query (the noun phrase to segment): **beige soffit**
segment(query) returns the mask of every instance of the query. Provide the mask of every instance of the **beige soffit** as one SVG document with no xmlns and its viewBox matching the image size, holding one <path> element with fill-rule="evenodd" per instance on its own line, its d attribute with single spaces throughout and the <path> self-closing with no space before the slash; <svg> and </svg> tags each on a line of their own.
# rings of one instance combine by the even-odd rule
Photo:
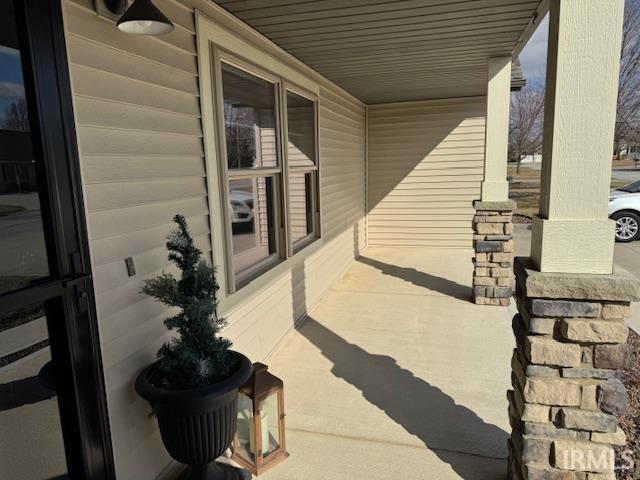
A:
<svg viewBox="0 0 640 480">
<path fill-rule="evenodd" d="M 484 95 L 486 89 L 487 59 L 492 56 L 517 55 L 548 9 L 547 2 L 537 0 L 315 0 L 215 0 L 218 4 L 251 26 L 281 47 L 367 104 L 424 99 Z"/>
</svg>

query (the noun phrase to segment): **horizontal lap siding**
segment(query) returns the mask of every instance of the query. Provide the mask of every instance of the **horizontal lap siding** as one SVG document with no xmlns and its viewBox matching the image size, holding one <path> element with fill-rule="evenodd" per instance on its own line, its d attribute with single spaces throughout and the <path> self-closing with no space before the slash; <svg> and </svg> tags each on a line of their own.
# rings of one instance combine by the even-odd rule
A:
<svg viewBox="0 0 640 480">
<path fill-rule="evenodd" d="M 139 293 L 143 279 L 172 268 L 167 259 L 165 236 L 172 227 L 172 216 L 179 212 L 186 216 L 197 244 L 210 259 L 210 237 L 193 18 L 193 12 L 176 3 L 168 2 L 181 23 L 172 34 L 160 38 L 120 34 L 113 22 L 96 16 L 93 3 L 86 0 L 66 0 L 65 21 L 86 205 L 108 402 L 117 475 L 119 479 L 153 478 L 170 462 L 153 421 L 148 418 L 149 406 L 133 391 L 133 380 L 140 369 L 154 360 L 156 350 L 169 337 L 162 321 L 168 315 L 165 307 Z M 124 261 L 129 256 L 134 258 L 137 275 L 128 277 Z"/>
<path fill-rule="evenodd" d="M 484 147 L 485 101 L 479 98 L 373 106 L 369 108 L 368 219 L 368 241 L 370 245 L 447 247 L 470 247 L 472 243 L 471 221 L 473 214 L 472 201 L 479 198 L 484 165 Z"/>
<path fill-rule="evenodd" d="M 332 92 L 321 88 L 320 105 L 320 124 L 321 192 L 321 205 L 323 217 L 323 232 L 325 239 L 330 239 L 351 228 L 358 230 L 358 246 L 364 248 L 365 237 L 364 226 L 357 223 L 364 215 L 365 181 L 365 166 L 364 111 L 361 107 L 351 104 Z"/>
<path fill-rule="evenodd" d="M 157 349 L 170 337 L 162 323 L 169 311 L 161 304 L 139 293 L 143 279 L 173 268 L 168 261 L 164 237 L 173 226 L 170 218 L 177 212 L 186 215 L 199 248 L 211 259 L 210 225 L 200 111 L 193 1 L 156 0 L 156 4 L 177 24 L 173 33 L 159 37 L 134 36 L 118 32 L 113 21 L 96 16 L 93 0 L 65 0 L 64 13 L 78 135 L 111 428 L 118 479 L 154 479 L 170 464 L 148 404 L 136 395 L 132 386 L 138 372 L 154 360 Z M 230 312 L 225 312 L 229 324 L 225 332 L 238 349 L 255 361 L 263 360 L 276 348 L 295 323 L 346 269 L 364 243 L 364 107 L 333 90 L 323 90 L 320 96 L 320 121 L 323 246 L 311 255 L 289 259 L 283 274 Z M 133 257 L 138 275 L 128 278 L 124 258 Z M 215 12 L 202 3 L 203 12 L 215 19 Z"/>
</svg>

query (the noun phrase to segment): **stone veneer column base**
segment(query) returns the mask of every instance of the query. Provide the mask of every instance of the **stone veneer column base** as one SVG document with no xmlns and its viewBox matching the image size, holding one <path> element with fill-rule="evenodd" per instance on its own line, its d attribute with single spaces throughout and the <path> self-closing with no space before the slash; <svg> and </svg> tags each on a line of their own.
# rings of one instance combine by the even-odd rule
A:
<svg viewBox="0 0 640 480">
<path fill-rule="evenodd" d="M 631 316 L 630 302 L 640 299 L 640 282 L 627 272 L 619 268 L 611 275 L 539 273 L 529 258 L 515 258 L 517 313 L 513 320 L 513 330 L 517 340 L 512 359 L 512 390 L 508 391 L 509 415 L 512 431 L 509 441 L 509 480 L 615 480 L 615 459 L 613 446 L 626 444 L 625 435 L 618 426 L 615 415 L 624 413 L 628 407 L 627 391 L 620 380 L 620 370 L 629 367 L 631 351 L 627 343 L 628 329 L 623 318 Z"/>
<path fill-rule="evenodd" d="M 502 202 L 495 202 L 477 201 L 473 203 L 476 213 L 473 220 L 475 259 L 474 257 L 473 296 L 475 304 L 509 306 L 512 293 L 512 277 L 513 231 L 512 216 L 516 206 L 515 201 L 509 200 Z"/>
</svg>

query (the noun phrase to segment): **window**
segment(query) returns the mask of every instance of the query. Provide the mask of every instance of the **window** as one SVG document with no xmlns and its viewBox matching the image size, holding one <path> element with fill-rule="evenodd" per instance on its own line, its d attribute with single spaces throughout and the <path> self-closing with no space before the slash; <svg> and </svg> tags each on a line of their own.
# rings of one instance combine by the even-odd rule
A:
<svg viewBox="0 0 640 480">
<path fill-rule="evenodd" d="M 221 64 L 222 118 L 224 122 L 224 173 L 221 187 L 227 210 L 227 264 L 230 292 L 240 288 L 293 253 L 299 251 L 318 237 L 318 172 L 316 132 L 316 101 L 282 87 L 285 82 L 274 75 L 255 73 L 222 60 Z M 281 116 L 287 119 L 284 125 Z"/>
<path fill-rule="evenodd" d="M 227 159 L 229 170 L 252 169 L 266 167 L 274 167 L 278 166 L 276 118 L 277 105 L 276 85 L 223 62 L 222 69 L 224 104 L 224 113 Z"/>
<path fill-rule="evenodd" d="M 317 183 L 316 140 L 316 120 L 315 102 L 288 90 L 286 96 L 287 128 L 287 146 L 289 207 L 290 233 L 294 252 L 315 238 L 317 229 L 316 206 L 317 193 L 315 187 Z"/>
<path fill-rule="evenodd" d="M 278 156 L 277 101 L 277 84 L 263 79 L 228 64 L 222 63 L 222 76 L 225 142 L 227 163 L 227 179 L 226 194 L 229 206 L 231 251 L 233 276 L 237 289 L 260 273 L 280 260 L 280 251 L 276 232 L 279 189 L 282 174 Z"/>
</svg>

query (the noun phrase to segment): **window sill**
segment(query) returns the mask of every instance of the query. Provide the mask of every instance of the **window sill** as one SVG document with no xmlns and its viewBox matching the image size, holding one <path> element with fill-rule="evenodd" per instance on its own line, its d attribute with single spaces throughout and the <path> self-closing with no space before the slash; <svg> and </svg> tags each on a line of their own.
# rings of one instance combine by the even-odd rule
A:
<svg viewBox="0 0 640 480">
<path fill-rule="evenodd" d="M 303 237 L 293 244 L 293 256 L 297 255 L 300 252 L 319 239 L 316 232 L 313 232 Z"/>
<path fill-rule="evenodd" d="M 285 260 L 281 261 L 271 268 L 259 276 L 247 283 L 235 292 L 225 297 L 219 299 L 218 310 L 219 314 L 224 317 L 231 316 L 242 304 L 263 291 L 268 288 L 279 279 L 288 273 L 293 268 L 321 249 L 323 245 L 322 238 L 314 237 L 313 240 L 298 247 L 294 255 Z"/>
</svg>

